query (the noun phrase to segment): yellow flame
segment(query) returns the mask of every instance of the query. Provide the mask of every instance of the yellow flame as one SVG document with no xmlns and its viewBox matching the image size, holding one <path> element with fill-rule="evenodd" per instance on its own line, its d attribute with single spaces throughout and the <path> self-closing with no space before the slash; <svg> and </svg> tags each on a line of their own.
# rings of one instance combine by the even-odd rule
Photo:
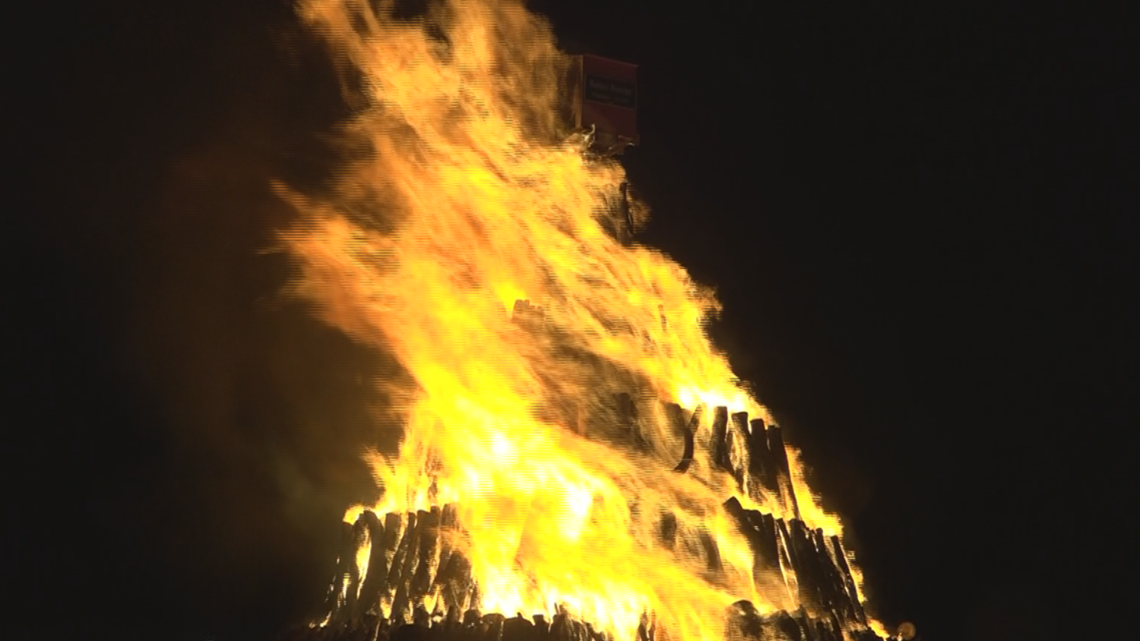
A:
<svg viewBox="0 0 1140 641">
<path fill-rule="evenodd" d="M 752 551 L 722 507 L 736 481 L 710 464 L 703 452 L 686 476 L 670 472 L 683 450 L 682 436 L 650 398 L 772 417 L 736 381 L 724 356 L 712 348 L 703 322 L 720 308 L 710 291 L 695 284 L 683 268 L 653 248 L 621 245 L 605 230 L 625 175 L 617 163 L 591 158 L 578 143 L 562 143 L 568 132 L 558 118 L 559 80 L 567 65 L 545 24 L 513 1 L 442 2 L 420 22 L 397 21 L 360 0 L 310 0 L 302 13 L 361 76 L 367 103 L 348 128 L 364 151 L 344 170 L 335 199 L 321 203 L 281 190 L 303 213 L 304 222 L 284 239 L 304 269 L 298 292 L 319 302 L 321 316 L 359 341 L 394 354 L 416 384 L 411 392 L 392 380 L 378 383 L 411 400 L 403 410 L 407 430 L 398 458 L 369 457 L 384 493 L 376 512 L 416 510 L 454 502 L 466 534 L 456 542 L 471 561 L 487 612 L 549 612 L 564 607 L 623 639 L 632 639 L 644 612 L 672 639 L 722 638 L 724 609 L 735 600 L 751 599 L 761 612 L 795 606 L 784 578 L 754 582 Z M 638 449 L 613 419 L 613 395 L 630 392 L 643 410 L 637 422 L 649 445 Z M 817 506 L 795 457 L 793 481 L 808 525 L 839 534 L 839 521 Z M 664 545 L 656 535 L 666 513 L 679 522 L 675 546 Z M 699 544 L 702 536 L 715 540 L 721 562 L 716 569 Z M 534 319 L 510 318 L 518 299 L 535 305 Z M 778 501 L 764 501 L 765 509 L 790 518 Z M 349 508 L 345 520 L 353 523 L 365 506 Z"/>
</svg>

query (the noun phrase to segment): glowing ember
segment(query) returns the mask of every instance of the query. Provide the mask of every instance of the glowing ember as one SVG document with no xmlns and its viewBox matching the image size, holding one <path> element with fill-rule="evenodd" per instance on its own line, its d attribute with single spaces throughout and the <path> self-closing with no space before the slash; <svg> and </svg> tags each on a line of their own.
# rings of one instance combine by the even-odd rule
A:
<svg viewBox="0 0 1140 641">
<path fill-rule="evenodd" d="M 621 639 L 632 639 L 645 614 L 653 615 L 661 638 L 724 638 L 724 613 L 733 602 L 748 598 L 762 613 L 799 607 L 791 568 L 756 577 L 753 549 L 723 504 L 735 494 L 746 507 L 789 520 L 797 516 L 823 536 L 841 535 L 840 522 L 817 505 L 793 451 L 783 498 L 748 473 L 747 427 L 729 426 L 728 464 L 718 464 L 708 449 L 712 409 L 720 406 L 770 421 L 765 409 L 737 384 L 726 360 L 706 338 L 702 322 L 718 310 L 716 300 L 671 259 L 647 247 L 622 245 L 606 231 L 620 196 L 623 171 L 615 162 L 591 157 L 558 119 L 559 86 L 569 60 L 556 50 L 547 25 L 514 2 L 451 2 L 435 6 L 424 20 L 403 23 L 352 0 L 315 0 L 304 5 L 304 17 L 325 33 L 334 50 L 358 73 L 368 100 L 348 129 L 363 150 L 346 167 L 334 198 L 317 202 L 281 189 L 303 214 L 303 223 L 284 238 L 304 269 L 298 292 L 319 303 L 321 317 L 359 341 L 394 354 L 416 384 L 378 381 L 386 393 L 402 399 L 407 433 L 397 458 L 370 457 L 384 497 L 373 511 L 403 513 L 451 504 L 463 531 L 447 541 L 470 561 L 483 611 L 545 613 L 565 609 Z M 685 447 L 685 435 L 662 402 L 704 408 L 693 462 L 684 475 L 672 470 Z M 676 520 L 675 545 L 663 545 L 658 534 L 663 520 Z M 613 400 L 625 392 L 638 413 L 623 417 Z M 361 578 L 366 574 L 371 544 L 364 541 L 356 559 Z M 352 524 L 366 507 L 356 506 L 344 518 Z M 718 560 L 713 563 L 705 541 L 712 540 Z"/>
</svg>

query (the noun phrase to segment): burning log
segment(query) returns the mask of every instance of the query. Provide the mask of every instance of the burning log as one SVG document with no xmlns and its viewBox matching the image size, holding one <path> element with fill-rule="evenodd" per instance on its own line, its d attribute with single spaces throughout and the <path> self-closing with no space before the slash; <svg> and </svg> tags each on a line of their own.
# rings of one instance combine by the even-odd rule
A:
<svg viewBox="0 0 1140 641">
<path fill-rule="evenodd" d="M 713 411 L 712 434 L 709 444 L 709 451 L 711 452 L 713 464 L 728 472 L 734 472 L 729 457 L 728 428 L 728 412 L 725 406 L 717 406 Z"/>
<path fill-rule="evenodd" d="M 515 617 L 507 620 L 503 623 L 502 634 L 502 641 L 542 641 L 544 635 L 541 632 L 539 627 L 519 614 Z"/>
<path fill-rule="evenodd" d="M 371 510 L 365 510 L 360 516 L 357 523 L 364 523 L 370 533 L 370 548 L 367 572 L 362 585 L 359 596 L 359 603 L 364 604 L 361 610 L 362 614 L 368 614 L 379 601 L 379 596 L 388 571 L 387 562 L 384 543 L 388 533 L 379 518 Z"/>
<path fill-rule="evenodd" d="M 838 536 L 832 535 L 830 540 L 839 570 L 840 570 L 845 590 L 846 590 L 848 601 L 851 605 L 854 613 L 854 617 L 857 622 L 863 625 L 867 624 L 866 614 L 858 597 L 858 591 L 851 573 L 849 564 L 847 560 L 846 555 Z"/>
<path fill-rule="evenodd" d="M 747 441 L 749 434 L 748 416 L 747 412 L 738 412 L 731 415 L 731 427 L 733 431 L 733 445 L 738 448 L 743 448 L 747 450 Z M 739 465 L 733 461 L 733 468 L 732 472 L 737 481 L 738 488 L 743 492 L 745 488 L 745 479 L 747 471 L 746 467 L 743 463 Z"/>
<path fill-rule="evenodd" d="M 725 504 L 726 511 L 736 519 L 739 528 L 746 537 L 754 556 L 753 576 L 756 581 L 773 571 L 779 572 L 779 561 L 774 518 L 755 510 L 747 510 L 742 507 L 738 499 L 731 497 Z"/>
<path fill-rule="evenodd" d="M 589 633 L 585 625 L 574 619 L 564 612 L 556 614 L 551 625 L 549 636 L 550 641 L 591 641 Z"/>
<path fill-rule="evenodd" d="M 676 421 L 674 425 L 682 426 L 685 442 L 685 449 L 681 460 L 673 470 L 682 473 L 686 472 L 692 463 L 695 452 L 695 435 L 703 410 L 703 406 L 698 405 L 687 423 L 683 420 L 683 411 L 679 405 L 669 403 L 666 407 L 668 415 L 673 416 Z"/>
<path fill-rule="evenodd" d="M 413 569 L 417 560 L 421 533 L 421 515 L 426 513 L 422 511 L 416 513 L 410 511 L 407 515 L 407 525 L 390 569 L 388 577 L 388 585 L 394 592 L 391 610 L 391 616 L 397 620 L 406 621 L 411 612 L 411 605 L 409 585 Z"/>
<path fill-rule="evenodd" d="M 768 449 L 778 467 L 777 477 L 780 494 L 786 504 L 790 504 L 796 519 L 801 518 L 791 479 L 790 466 L 782 435 L 781 429 L 776 424 L 767 427 Z"/>
<path fill-rule="evenodd" d="M 728 622 L 726 628 L 726 641 L 741 641 L 760 638 L 764 625 L 763 619 L 752 603 L 746 600 L 742 600 L 733 604 L 728 611 Z"/>
<path fill-rule="evenodd" d="M 440 552 L 440 529 L 441 511 L 438 506 L 433 506 L 430 512 L 420 512 L 421 533 L 418 560 L 411 582 L 411 595 L 414 603 L 422 603 L 432 587 L 434 576 L 437 572 Z"/>
<path fill-rule="evenodd" d="M 824 574 L 820 563 L 819 552 L 815 547 L 811 536 L 803 522 L 798 519 L 793 519 L 790 524 L 791 541 L 795 556 L 794 564 L 799 584 L 801 601 L 818 611 L 824 611 L 828 609 L 830 604 L 826 594 Z"/>
<path fill-rule="evenodd" d="M 747 441 L 747 445 L 749 452 L 749 476 L 758 483 L 759 487 L 750 487 L 750 496 L 759 502 L 764 502 L 764 497 L 760 490 L 773 495 L 779 495 L 779 487 L 777 479 L 777 463 L 769 448 L 767 431 L 764 419 L 756 418 L 750 421 L 751 428 Z"/>
</svg>

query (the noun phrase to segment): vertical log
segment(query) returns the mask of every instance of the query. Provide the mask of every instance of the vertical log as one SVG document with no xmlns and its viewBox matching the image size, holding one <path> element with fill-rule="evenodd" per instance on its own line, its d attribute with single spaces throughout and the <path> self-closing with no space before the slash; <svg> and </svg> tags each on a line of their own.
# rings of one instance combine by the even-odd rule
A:
<svg viewBox="0 0 1140 641">
<path fill-rule="evenodd" d="M 824 582 L 818 552 L 814 546 L 811 535 L 801 520 L 794 519 L 790 524 L 792 542 L 795 549 L 797 576 L 800 580 L 800 589 L 801 601 L 818 611 L 825 610 L 828 604 L 824 595 Z"/>
<path fill-rule="evenodd" d="M 365 510 L 361 515 L 360 519 L 365 521 L 370 532 L 370 552 L 367 572 L 361 590 L 359 600 L 361 613 L 366 614 L 374 608 L 379 612 L 379 600 L 382 587 L 386 580 L 388 569 L 384 546 L 387 535 L 384 526 L 375 513 L 370 510 Z"/>
<path fill-rule="evenodd" d="M 867 625 L 866 614 L 862 604 L 859 600 L 857 587 L 854 581 L 846 555 L 838 536 L 833 535 L 830 539 L 832 547 L 839 569 L 842 573 L 842 577 L 849 601 L 852 605 L 856 621 L 863 625 Z"/>
<path fill-rule="evenodd" d="M 752 498 L 761 503 L 765 502 L 765 494 L 769 495 L 778 496 L 779 490 L 777 478 L 777 465 L 769 448 L 767 428 L 762 418 L 755 418 L 750 421 L 751 428 L 747 442 L 749 454 L 749 474 L 757 486 L 753 488 Z"/>
<path fill-rule="evenodd" d="M 778 466 L 778 485 L 785 504 L 791 506 L 794 518 L 799 519 L 800 514 L 792 482 L 789 463 L 781 429 L 777 425 L 772 425 L 767 428 L 768 440 L 768 447 L 774 460 Z"/>
<path fill-rule="evenodd" d="M 829 542 L 822 529 L 817 528 L 814 532 L 814 542 L 819 554 L 825 572 L 828 585 L 828 598 L 832 605 L 833 610 L 839 615 L 841 622 L 852 621 L 856 619 L 855 613 L 851 603 L 847 597 L 847 593 L 840 570 L 837 566 L 837 561 L 832 558 Z"/>
<path fill-rule="evenodd" d="M 805 641 L 803 636 L 802 629 L 795 619 L 786 612 L 780 612 L 776 614 L 774 623 L 777 630 L 789 641 Z"/>
<path fill-rule="evenodd" d="M 735 447 L 747 450 L 748 445 L 749 431 L 748 416 L 747 412 L 738 412 L 731 415 L 731 422 L 733 433 L 733 440 Z M 733 463 L 733 474 L 736 479 L 740 489 L 744 490 L 744 479 L 747 472 L 747 464 L 742 461 L 739 463 Z"/>
<path fill-rule="evenodd" d="M 548 638 L 550 630 L 550 624 L 541 613 L 533 616 L 536 630 L 536 634 L 538 641 L 546 641 Z"/>
<path fill-rule="evenodd" d="M 764 559 L 771 568 L 779 568 L 779 549 L 777 539 L 777 529 L 775 517 L 767 514 L 756 512 L 754 518 L 757 522 L 757 528 L 760 535 L 762 544 L 761 551 Z"/>
<path fill-rule="evenodd" d="M 708 445 L 713 464 L 730 473 L 733 471 L 728 452 L 728 415 L 727 408 L 723 406 L 714 407 L 710 441 Z"/>
<path fill-rule="evenodd" d="M 438 569 L 441 509 L 437 506 L 433 506 L 430 512 L 421 512 L 420 523 L 421 528 L 419 553 L 416 567 L 412 574 L 411 583 L 411 595 L 413 603 L 420 604 L 429 592 Z"/>
<path fill-rule="evenodd" d="M 816 631 L 816 635 L 819 641 L 843 641 L 839 639 L 836 639 L 829 626 L 821 619 L 814 620 L 814 626 Z"/>
<path fill-rule="evenodd" d="M 357 553 L 363 548 L 370 545 L 370 531 L 362 513 L 352 527 L 352 542 L 348 562 L 349 579 L 347 592 L 345 596 L 345 609 L 349 620 L 356 620 L 359 615 L 358 599 L 364 578 L 361 574 L 356 562 Z"/>
<path fill-rule="evenodd" d="M 535 624 L 520 615 L 504 621 L 502 631 L 502 641 L 539 641 L 537 637 Z"/>
<path fill-rule="evenodd" d="M 389 572 L 388 579 L 389 585 L 394 591 L 392 606 L 392 618 L 399 620 L 407 620 L 411 613 L 411 603 L 409 591 L 410 576 L 419 552 L 420 523 L 419 516 L 416 512 L 408 512 L 407 517 L 407 525 Z"/>
<path fill-rule="evenodd" d="M 780 556 L 781 566 L 793 573 L 797 585 L 795 598 L 799 599 L 799 586 L 802 579 L 798 570 L 797 571 L 798 562 L 790 534 L 785 519 L 775 518 L 777 536 L 777 540 Z M 793 586 L 788 586 L 789 590 Z"/>
<path fill-rule="evenodd" d="M 344 587 L 349 575 L 349 567 L 352 563 L 354 551 L 352 547 L 353 539 L 353 525 L 341 522 L 340 526 L 340 539 L 338 547 L 338 554 L 335 573 L 325 605 L 325 611 L 335 620 L 339 620 L 344 616 L 343 607 L 343 597 Z"/>
<path fill-rule="evenodd" d="M 758 611 L 750 601 L 742 600 L 734 603 L 728 610 L 726 633 L 727 641 L 739 641 L 760 639 L 763 627 L 763 621 Z"/>
<path fill-rule="evenodd" d="M 464 609 L 470 606 L 470 594 L 472 589 L 471 568 L 470 563 L 463 554 L 455 550 L 450 556 L 448 564 L 445 569 L 441 569 L 437 575 L 436 580 L 439 586 L 441 596 L 448 607 L 458 610 Z"/>
<path fill-rule="evenodd" d="M 843 626 L 834 610 L 829 613 L 830 624 L 833 631 L 833 636 L 836 641 L 843 641 Z"/>
<path fill-rule="evenodd" d="M 673 470 L 682 473 L 686 471 L 691 465 L 695 451 L 695 435 L 703 409 L 703 405 L 698 405 L 695 409 L 690 419 L 687 424 L 683 429 L 685 442 L 685 449 L 681 461 Z"/>
<path fill-rule="evenodd" d="M 439 576 L 448 565 L 453 551 L 451 538 L 459 528 L 457 508 L 455 504 L 449 503 L 444 506 L 440 515 L 439 536 L 439 557 L 432 583 L 434 587 L 440 585 Z"/>
<path fill-rule="evenodd" d="M 814 620 L 810 616 L 802 605 L 791 615 L 799 626 L 803 635 L 804 641 L 822 641 L 819 637 L 818 633 L 816 629 Z"/>
<path fill-rule="evenodd" d="M 388 592 L 393 594 L 399 586 L 401 574 L 408 555 L 415 527 L 415 513 L 406 513 L 401 520 L 403 525 L 401 537 L 392 558 L 386 583 Z"/>
<path fill-rule="evenodd" d="M 481 622 L 482 635 L 480 641 L 501 641 L 505 618 L 502 614 L 496 613 L 490 613 L 483 616 Z"/>
</svg>

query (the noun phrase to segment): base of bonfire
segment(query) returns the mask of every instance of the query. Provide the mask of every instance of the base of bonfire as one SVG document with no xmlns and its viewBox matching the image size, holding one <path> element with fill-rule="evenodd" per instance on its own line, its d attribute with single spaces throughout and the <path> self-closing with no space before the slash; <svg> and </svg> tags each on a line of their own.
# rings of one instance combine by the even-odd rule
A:
<svg viewBox="0 0 1140 641">
<path fill-rule="evenodd" d="M 519 615 L 509 618 L 497 613 L 482 615 L 476 610 L 469 610 L 462 616 L 431 616 L 422 610 L 411 624 L 371 615 L 353 621 L 314 627 L 302 626 L 282 635 L 282 641 L 410 641 L 427 640 L 450 641 L 613 641 L 609 636 L 598 632 L 590 625 L 563 614 L 555 615 L 550 622 L 541 614 L 528 619 Z M 802 608 L 793 613 L 780 613 L 766 617 L 758 615 L 747 601 L 741 601 L 730 608 L 727 638 L 733 641 L 755 640 L 768 641 L 884 641 L 871 630 L 849 630 L 846 637 L 828 624 L 811 616 Z M 638 641 L 654 641 L 653 633 L 642 628 L 638 632 Z"/>
<path fill-rule="evenodd" d="M 461 531 L 454 505 L 403 514 L 363 511 L 353 526 L 345 523 L 338 569 L 321 612 L 321 623 L 292 630 L 282 638 L 295 641 L 433 639 L 452 641 L 609 641 L 608 637 L 565 613 L 527 617 L 480 613 L 479 587 L 472 578 L 470 562 L 449 542 Z M 800 605 L 796 611 L 761 615 L 749 601 L 738 601 L 725 611 L 726 637 L 733 640 L 792 641 L 882 641 L 870 628 L 840 538 L 810 528 L 800 519 L 790 474 L 788 457 L 779 428 L 741 413 L 730 415 L 725 407 L 714 408 L 709 446 L 713 462 L 740 480 L 746 477 L 755 480 L 756 488 L 789 507 L 795 517 L 787 519 L 746 508 L 734 497 L 724 503 L 752 548 L 755 557 L 754 578 L 783 576 Z M 694 435 L 702 414 L 701 407 L 687 416 L 678 405 L 665 408 L 686 436 L 686 451 L 675 471 L 683 474 L 692 462 Z M 669 515 L 662 518 L 659 543 L 672 548 L 677 523 Z M 747 469 L 734 469 L 733 460 L 744 460 L 729 454 L 735 448 L 748 448 Z M 638 630 L 638 641 L 654 641 L 663 637 L 644 625 Z M 720 563 L 715 541 L 710 540 L 709 564 Z M 629 408 L 629 399 L 623 394 L 616 405 Z M 363 577 L 360 568 L 361 555 L 368 555 Z"/>
</svg>

